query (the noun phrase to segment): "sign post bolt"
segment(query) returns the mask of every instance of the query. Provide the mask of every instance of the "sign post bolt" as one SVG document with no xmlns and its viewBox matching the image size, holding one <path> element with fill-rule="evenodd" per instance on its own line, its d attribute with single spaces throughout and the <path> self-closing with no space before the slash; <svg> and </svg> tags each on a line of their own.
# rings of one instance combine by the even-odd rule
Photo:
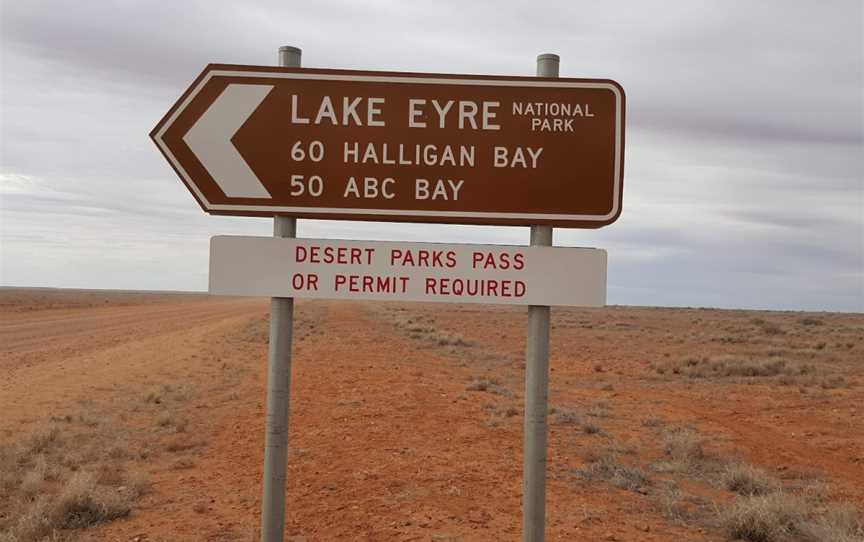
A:
<svg viewBox="0 0 864 542">
<path fill-rule="evenodd" d="M 272 297 L 271 302 L 268 361 L 264 472 L 261 517 L 261 542 L 282 542 L 284 538 L 286 481 L 288 438 L 294 302 L 293 298 Z M 275 215 L 273 226 L 273 237 L 295 238 L 296 234 L 296 218 Z M 279 65 L 285 67 L 299 67 L 301 63 L 301 49 L 290 46 L 281 46 L 279 50 Z"/>
<path fill-rule="evenodd" d="M 543 542 L 545 538 L 545 487 L 547 452 L 547 425 L 549 361 L 550 306 L 530 305 L 528 309 L 528 324 L 525 384 L 523 474 L 523 542 Z M 560 57 L 554 54 L 542 54 L 537 57 L 537 77 L 558 77 Z M 530 246 L 553 246 L 553 230 L 551 226 L 531 225 Z"/>
</svg>

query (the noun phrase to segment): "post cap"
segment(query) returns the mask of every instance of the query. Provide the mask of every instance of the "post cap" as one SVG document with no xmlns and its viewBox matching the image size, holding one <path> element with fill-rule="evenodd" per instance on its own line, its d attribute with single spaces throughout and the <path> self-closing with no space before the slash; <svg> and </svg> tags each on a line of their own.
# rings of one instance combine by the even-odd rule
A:
<svg viewBox="0 0 864 542">
<path fill-rule="evenodd" d="M 292 53 L 301 54 L 302 50 L 298 47 L 288 45 L 284 45 L 279 47 L 279 51 L 282 52 L 288 52 Z"/>
<path fill-rule="evenodd" d="M 560 60 L 560 56 L 556 54 L 552 53 L 542 53 L 544 54 L 539 54 L 537 57 L 537 61 L 542 61 L 546 60 L 559 62 Z"/>
</svg>

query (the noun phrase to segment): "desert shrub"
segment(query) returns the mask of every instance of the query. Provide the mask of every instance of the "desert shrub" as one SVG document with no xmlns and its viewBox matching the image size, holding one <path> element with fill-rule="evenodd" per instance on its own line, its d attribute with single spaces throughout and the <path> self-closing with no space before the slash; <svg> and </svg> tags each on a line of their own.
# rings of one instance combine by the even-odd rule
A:
<svg viewBox="0 0 864 542">
<path fill-rule="evenodd" d="M 659 427 L 663 425 L 664 421 L 663 419 L 659 417 L 654 416 L 652 417 L 646 418 L 642 420 L 641 425 L 645 427 L 649 427 L 654 428 Z"/>
<path fill-rule="evenodd" d="M 56 425 L 40 425 L 33 429 L 28 440 L 27 445 L 29 449 L 29 453 L 40 453 L 45 451 L 52 447 L 60 445 L 62 441 L 60 430 Z"/>
<path fill-rule="evenodd" d="M 172 453 L 185 451 L 204 446 L 204 442 L 187 438 L 176 437 L 165 446 L 165 450 Z"/>
<path fill-rule="evenodd" d="M 741 539 L 753 542 L 789 542 L 798 538 L 806 518 L 809 507 L 802 499 L 781 493 L 773 493 L 766 495 L 744 497 L 740 498 L 721 514 L 721 523 L 727 535 L 734 539 Z"/>
<path fill-rule="evenodd" d="M 85 414 L 79 414 L 77 417 L 77 421 L 82 424 L 88 427 L 93 428 L 100 424 L 100 420 L 95 417 Z"/>
<path fill-rule="evenodd" d="M 706 357 L 691 357 L 660 363 L 654 363 L 653 368 L 660 374 L 670 373 L 691 378 L 708 378 L 741 377 L 749 378 L 782 376 L 793 377 L 808 375 L 816 372 L 815 366 L 809 364 L 795 363 L 773 357 L 757 359 L 733 356 L 720 356 Z"/>
<path fill-rule="evenodd" d="M 801 538 L 807 542 L 820 542 L 824 541 L 839 542 L 861 542 L 864 538 L 864 522 L 859 511 L 852 504 L 841 504 L 830 507 L 823 516 L 804 524 L 800 527 L 801 533 Z"/>
<path fill-rule="evenodd" d="M 718 460 L 709 457 L 704 450 L 704 439 L 691 429 L 679 427 L 674 427 L 664 432 L 662 443 L 662 447 L 665 457 L 653 465 L 656 471 L 662 472 L 679 473 L 691 475 L 702 475 L 709 472 L 713 472 L 720 464 Z"/>
<path fill-rule="evenodd" d="M 630 455 L 634 456 L 638 454 L 639 450 L 639 444 L 635 441 L 619 441 L 612 444 L 608 449 L 613 452 L 617 454 Z"/>
<path fill-rule="evenodd" d="M 617 454 L 610 450 L 605 450 L 591 457 L 587 466 L 577 471 L 577 475 L 582 479 L 588 481 L 605 481 L 619 488 L 634 491 L 639 491 L 650 485 L 651 481 L 648 477 L 639 467 L 622 464 L 617 461 Z"/>
<path fill-rule="evenodd" d="M 582 422 L 582 416 L 578 411 L 566 408 L 555 408 L 551 414 L 553 424 L 568 425 L 580 425 Z"/>
<path fill-rule="evenodd" d="M 720 522 L 729 537 L 755 542 L 861 542 L 864 538 L 864 523 L 858 510 L 850 504 L 832 505 L 819 516 L 813 505 L 800 496 L 792 496 L 778 491 L 762 495 L 753 495 L 739 498 L 730 506 L 721 513 Z"/>
<path fill-rule="evenodd" d="M 152 390 L 144 394 L 142 398 L 142 401 L 147 404 L 161 404 L 163 399 L 161 395 L 158 391 Z"/>
<path fill-rule="evenodd" d="M 52 524 L 50 519 L 49 502 L 46 496 L 38 496 L 18 517 L 11 530 L 7 532 L 8 539 L 14 542 L 28 542 L 40 540 L 52 531 Z"/>
<path fill-rule="evenodd" d="M 586 412 L 588 416 L 600 418 L 608 418 L 610 414 L 609 413 L 609 403 L 605 401 L 597 401 L 591 405 Z"/>
<path fill-rule="evenodd" d="M 657 505 L 662 516 L 668 520 L 675 522 L 684 522 L 691 516 L 691 512 L 684 503 L 685 496 L 683 492 L 673 484 L 666 484 L 660 488 L 656 495 Z"/>
<path fill-rule="evenodd" d="M 132 510 L 128 497 L 113 489 L 97 485 L 95 474 L 84 472 L 77 472 L 69 479 L 54 504 L 51 513 L 53 526 L 66 529 L 86 527 L 126 516 Z"/>
<path fill-rule="evenodd" d="M 181 459 L 174 462 L 171 467 L 172 470 L 184 470 L 194 468 L 195 464 L 194 462 L 188 459 Z"/>
<path fill-rule="evenodd" d="M 586 434 L 592 435 L 597 434 L 601 434 L 602 430 L 599 426 L 589 422 L 582 425 L 582 431 Z"/>
<path fill-rule="evenodd" d="M 93 417 L 67 415 L 53 418 L 54 422 L 37 425 L 30 434 L 0 447 L 0 533 L 4 533 L 0 541 L 28 542 L 67 539 L 67 534 L 58 535 L 59 530 L 81 528 L 128 515 L 133 500 L 146 491 L 146 478 L 141 474 L 127 473 L 122 461 L 128 454 L 119 454 L 114 451 L 121 448 L 123 433 L 103 421 L 94 422 Z"/>
<path fill-rule="evenodd" d="M 784 330 L 778 326 L 774 324 L 766 324 L 762 326 L 762 331 L 767 335 L 779 335 L 786 334 Z"/>
<path fill-rule="evenodd" d="M 834 389 L 848 386 L 846 379 L 840 375 L 833 375 L 835 376 L 826 377 L 821 380 L 820 385 L 823 389 Z"/>
<path fill-rule="evenodd" d="M 512 394 L 508 389 L 501 385 L 499 380 L 492 378 L 473 378 L 466 387 L 466 391 L 475 391 L 486 392 L 506 396 L 511 396 Z"/>
<path fill-rule="evenodd" d="M 514 417 L 520 414 L 521 410 L 514 406 L 500 406 L 492 403 L 488 403 L 483 405 L 482 409 L 486 412 L 490 413 L 492 417 L 486 420 L 486 426 L 497 427 L 501 418 L 507 418 Z"/>
<path fill-rule="evenodd" d="M 59 529 L 73 529 L 87 527 L 126 516 L 131 509 L 131 496 L 116 489 L 98 485 L 94 473 L 77 472 L 67 480 L 59 494 L 53 497 L 45 494 L 38 495 L 22 510 L 17 519 L 6 534 L 6 540 L 17 542 L 33 542 L 41 540 Z"/>
<path fill-rule="evenodd" d="M 458 346 L 463 347 L 472 346 L 472 343 L 460 336 L 441 331 L 437 331 L 430 334 L 430 339 L 439 346 Z"/>
<path fill-rule="evenodd" d="M 723 485 L 729 490 L 744 496 L 764 495 L 778 491 L 780 487 L 779 483 L 760 469 L 747 464 L 733 464 L 727 466 L 723 474 Z"/>
<path fill-rule="evenodd" d="M 422 340 L 438 346 L 467 347 L 473 346 L 472 342 L 457 334 L 438 329 L 432 325 L 423 322 L 423 318 L 410 318 L 402 315 L 390 316 L 391 320 L 396 327 L 407 334 L 412 338 Z"/>
<path fill-rule="evenodd" d="M 806 317 L 799 320 L 799 323 L 804 326 L 818 326 L 825 325 L 823 321 L 819 319 L 811 317 Z"/>
<path fill-rule="evenodd" d="M 226 334 L 226 339 L 230 342 L 244 342 L 266 344 L 269 342 L 269 315 L 264 315 L 257 318 L 240 329 Z"/>
<path fill-rule="evenodd" d="M 19 488 L 21 492 L 30 497 L 40 494 L 43 490 L 43 486 L 47 479 L 52 479 L 56 477 L 56 469 L 49 469 L 47 462 L 44 455 L 39 455 L 34 460 L 31 469 L 25 473 L 21 481 Z"/>
<path fill-rule="evenodd" d="M 150 491 L 150 484 L 148 476 L 144 473 L 140 471 L 131 471 L 125 473 L 125 486 L 131 497 L 136 498 L 146 494 Z"/>
<path fill-rule="evenodd" d="M 668 432 L 664 438 L 663 445 L 664 453 L 671 459 L 678 462 L 689 464 L 697 463 L 705 458 L 704 445 L 704 440 L 693 431 L 686 429 L 680 429 Z"/>
</svg>

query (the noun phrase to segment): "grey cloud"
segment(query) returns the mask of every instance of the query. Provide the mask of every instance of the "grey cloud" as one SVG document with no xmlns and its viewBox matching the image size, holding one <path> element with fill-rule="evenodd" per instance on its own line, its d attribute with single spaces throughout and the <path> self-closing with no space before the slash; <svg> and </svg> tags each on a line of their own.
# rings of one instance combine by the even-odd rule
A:
<svg viewBox="0 0 864 542">
<path fill-rule="evenodd" d="M 2 3 L 0 87 L 0 283 L 87 287 L 204 289 L 207 283 L 207 239 L 216 233 L 270 234 L 267 219 L 206 217 L 146 136 L 148 132 L 207 62 L 275 64 L 277 45 L 302 45 L 305 66 L 531 75 L 534 55 L 548 51 L 562 54 L 561 76 L 611 77 L 623 83 L 629 100 L 624 214 L 616 225 L 597 231 L 555 230 L 558 244 L 608 248 L 610 302 L 624 303 L 864 310 L 864 189 L 862 5 L 858 0 L 821 3 L 787 1 L 566 2 L 524 3 L 498 1 L 415 3 L 386 0 L 363 2 L 73 2 L 36 0 Z M 301 236 L 526 244 L 527 229 L 319 221 L 300 221 Z"/>
<path fill-rule="evenodd" d="M 158 3 L 128 2 L 106 9 L 105 4 L 74 2 L 20 2 L 4 6 L 4 44 L 15 55 L 48 63 L 69 77 L 93 76 L 148 81 L 183 87 L 208 62 L 266 63 L 275 61 L 274 44 L 283 42 L 287 33 L 308 46 L 309 65 L 451 71 L 480 70 L 527 74 L 538 41 L 550 43 L 564 52 L 564 75 L 618 76 L 630 95 L 631 121 L 678 131 L 703 131 L 726 137 L 860 143 L 862 136 L 860 91 L 862 87 L 861 4 L 852 0 L 833 3 L 833 9 L 815 9 L 807 2 L 676 2 L 649 6 L 631 1 L 600 5 L 592 2 L 561 2 L 538 6 L 485 2 L 413 6 L 402 3 L 376 2 L 365 4 L 323 2 L 301 7 L 278 2 L 237 4 L 218 2 Z M 345 43 L 341 49 L 327 43 L 336 35 Z"/>
</svg>

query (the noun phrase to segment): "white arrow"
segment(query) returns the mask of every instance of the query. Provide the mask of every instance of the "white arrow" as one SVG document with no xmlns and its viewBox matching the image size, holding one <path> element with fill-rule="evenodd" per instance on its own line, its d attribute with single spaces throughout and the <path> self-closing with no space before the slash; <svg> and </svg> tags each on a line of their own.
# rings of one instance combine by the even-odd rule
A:
<svg viewBox="0 0 864 542">
<path fill-rule="evenodd" d="M 231 139 L 262 102 L 273 88 L 274 85 L 229 84 L 214 102 L 187 132 L 182 138 L 227 197 L 266 198 L 271 199 L 271 196 L 232 143 Z"/>
</svg>

